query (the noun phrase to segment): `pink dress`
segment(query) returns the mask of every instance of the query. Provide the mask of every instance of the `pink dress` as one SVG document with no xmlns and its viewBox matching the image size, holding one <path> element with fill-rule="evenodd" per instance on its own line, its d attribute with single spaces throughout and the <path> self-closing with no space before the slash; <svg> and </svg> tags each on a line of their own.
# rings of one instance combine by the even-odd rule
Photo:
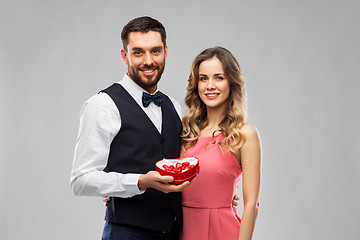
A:
<svg viewBox="0 0 360 240">
<path fill-rule="evenodd" d="M 194 179 L 190 186 L 183 191 L 182 198 L 184 225 L 181 240 L 234 240 L 238 239 L 240 224 L 240 219 L 236 212 L 236 209 L 231 206 L 233 197 L 236 193 L 237 187 L 241 178 L 242 170 L 235 158 L 234 154 L 226 152 L 223 156 L 218 144 L 207 144 L 213 141 L 211 137 L 200 137 L 195 145 L 186 150 L 186 156 L 193 156 L 198 158 L 200 167 L 199 175 Z M 224 134 L 218 134 L 215 138 L 218 143 L 224 139 Z"/>
</svg>

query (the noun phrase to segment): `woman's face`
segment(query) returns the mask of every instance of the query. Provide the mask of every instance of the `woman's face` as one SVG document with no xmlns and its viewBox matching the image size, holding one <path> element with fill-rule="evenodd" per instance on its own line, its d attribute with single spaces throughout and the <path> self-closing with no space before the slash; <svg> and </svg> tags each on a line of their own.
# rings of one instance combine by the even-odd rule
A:
<svg viewBox="0 0 360 240">
<path fill-rule="evenodd" d="M 204 103 L 207 106 L 208 110 L 213 109 L 224 110 L 226 106 L 226 102 L 229 96 L 230 92 L 230 84 L 228 80 L 225 75 L 221 61 L 218 58 L 214 57 L 204 61 L 199 65 L 199 71 L 198 92 L 201 99 Z"/>
</svg>

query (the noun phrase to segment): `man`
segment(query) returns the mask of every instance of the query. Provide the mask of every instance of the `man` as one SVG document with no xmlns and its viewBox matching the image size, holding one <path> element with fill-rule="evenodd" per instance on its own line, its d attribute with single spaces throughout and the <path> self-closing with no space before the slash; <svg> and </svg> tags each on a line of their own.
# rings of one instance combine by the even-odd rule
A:
<svg viewBox="0 0 360 240">
<path fill-rule="evenodd" d="M 141 17 L 132 20 L 124 26 L 121 35 L 123 46 L 121 50 L 121 57 L 129 69 L 123 79 L 92 97 L 84 105 L 81 112 L 79 132 L 75 150 L 74 162 L 71 174 L 71 186 L 75 195 L 80 196 L 111 196 L 106 212 L 103 239 L 178 239 L 178 230 L 182 225 L 181 198 L 180 192 L 191 183 L 187 182 L 180 185 L 171 184 L 174 178 L 167 176 L 161 176 L 155 169 L 155 162 L 164 158 L 179 158 L 181 125 L 180 114 L 180 105 L 175 101 L 157 90 L 157 84 L 160 79 L 164 69 L 167 56 L 166 33 L 162 24 L 156 20 L 149 17 Z"/>
</svg>

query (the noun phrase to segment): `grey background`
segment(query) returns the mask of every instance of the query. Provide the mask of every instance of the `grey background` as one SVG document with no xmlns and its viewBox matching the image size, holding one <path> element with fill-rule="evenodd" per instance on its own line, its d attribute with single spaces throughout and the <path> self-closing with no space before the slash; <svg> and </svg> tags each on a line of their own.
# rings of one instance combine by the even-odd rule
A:
<svg viewBox="0 0 360 240">
<path fill-rule="evenodd" d="M 100 198 L 74 197 L 69 186 L 69 178 L 79 121 L 79 112 L 84 101 L 99 90 L 120 79 L 126 69 L 120 57 L 120 29 L 131 19 L 138 16 L 149 15 L 161 21 L 167 27 L 169 54 L 165 72 L 161 81 L 161 89 L 182 102 L 191 63 L 196 54 L 207 47 L 221 45 L 232 51 L 239 61 L 247 78 L 249 109 L 248 121 L 259 128 L 263 145 L 262 185 L 260 210 L 254 235 L 255 240 L 340 239 L 359 239 L 359 156 L 360 152 L 359 79 L 358 68 L 360 57 L 360 1 L 307 0 L 301 1 L 284 0 L 266 1 L 210 1 L 134 0 L 130 1 L 100 0 L 48 1 L 2 0 L 0 8 L 0 114 L 0 165 L 0 239 L 100 239 L 103 226 L 104 207 Z"/>
</svg>

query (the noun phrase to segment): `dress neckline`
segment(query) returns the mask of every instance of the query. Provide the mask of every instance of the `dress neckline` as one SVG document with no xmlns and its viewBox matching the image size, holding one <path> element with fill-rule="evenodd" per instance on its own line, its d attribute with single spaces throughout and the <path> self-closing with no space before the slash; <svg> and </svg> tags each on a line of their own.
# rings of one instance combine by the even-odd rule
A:
<svg viewBox="0 0 360 240">
<path fill-rule="evenodd" d="M 199 138 L 204 138 L 204 139 L 208 138 L 212 138 L 214 137 L 212 136 L 199 136 Z M 224 135 L 222 133 L 218 133 L 220 134 L 215 135 L 214 138 L 216 138 L 220 135 Z"/>
</svg>

